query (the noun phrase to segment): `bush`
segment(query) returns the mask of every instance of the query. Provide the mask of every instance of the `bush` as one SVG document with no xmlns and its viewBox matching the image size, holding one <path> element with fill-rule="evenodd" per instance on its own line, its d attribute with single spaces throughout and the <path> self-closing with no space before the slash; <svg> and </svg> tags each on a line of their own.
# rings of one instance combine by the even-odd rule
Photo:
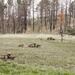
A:
<svg viewBox="0 0 75 75">
<path fill-rule="evenodd" d="M 73 27 L 73 28 L 69 26 L 67 29 L 67 34 L 71 35 L 75 35 L 75 27 Z"/>
</svg>

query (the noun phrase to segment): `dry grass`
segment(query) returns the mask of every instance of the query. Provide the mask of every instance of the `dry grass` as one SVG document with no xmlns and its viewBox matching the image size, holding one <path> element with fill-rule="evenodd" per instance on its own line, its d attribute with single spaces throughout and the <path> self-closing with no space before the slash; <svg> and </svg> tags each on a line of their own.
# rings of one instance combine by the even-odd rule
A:
<svg viewBox="0 0 75 75">
<path fill-rule="evenodd" d="M 31 38 L 0 38 L 0 56 L 2 55 L 10 52 L 13 56 L 16 56 L 15 60 L 11 61 L 11 60 L 6 61 L 9 62 L 10 62 L 18 64 L 22 66 L 23 65 L 27 65 L 35 68 L 36 67 L 40 68 L 41 67 L 47 70 L 48 68 L 48 70 L 50 69 L 54 70 L 52 69 L 57 70 L 66 70 L 64 69 L 70 70 L 74 72 L 75 70 L 75 42 L 74 38 L 73 40 L 64 40 L 64 41 L 62 44 L 58 39 L 54 41 L 48 41 L 45 39 L 33 38 L 29 39 Z M 41 45 L 41 47 L 39 48 L 28 48 L 27 46 L 32 43 L 34 43 L 34 42 Z M 24 44 L 24 47 L 22 48 L 18 47 L 19 44 Z M 57 74 L 52 74 L 55 75 Z M 59 75 L 61 75 L 60 73 Z M 70 75 L 69 73 L 68 75 Z"/>
</svg>

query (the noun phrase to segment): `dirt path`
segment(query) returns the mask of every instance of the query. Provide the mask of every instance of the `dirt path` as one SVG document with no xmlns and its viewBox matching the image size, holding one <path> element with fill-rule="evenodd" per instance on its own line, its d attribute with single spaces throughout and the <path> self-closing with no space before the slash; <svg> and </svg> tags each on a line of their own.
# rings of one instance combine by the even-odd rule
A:
<svg viewBox="0 0 75 75">
<path fill-rule="evenodd" d="M 0 38 L 43 38 L 52 37 L 58 39 L 62 38 L 59 36 L 61 35 L 51 34 L 2 34 L 1 33 Z M 65 35 L 64 34 L 64 38 L 67 39 L 75 39 L 75 36 Z"/>
</svg>

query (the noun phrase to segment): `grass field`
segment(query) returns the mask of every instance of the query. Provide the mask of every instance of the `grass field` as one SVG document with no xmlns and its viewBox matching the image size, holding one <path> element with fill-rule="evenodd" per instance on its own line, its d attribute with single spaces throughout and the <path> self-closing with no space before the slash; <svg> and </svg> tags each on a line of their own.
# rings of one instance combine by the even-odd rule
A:
<svg viewBox="0 0 75 75">
<path fill-rule="evenodd" d="M 64 40 L 64 41 L 62 44 L 59 39 L 58 39 L 54 41 L 49 41 L 45 39 L 33 38 L 0 38 L 0 56 L 2 56 L 4 54 L 11 53 L 13 57 L 14 56 L 16 57 L 15 60 L 10 60 L 6 61 L 0 60 L 0 75 L 75 75 L 75 42 L 74 38 L 72 41 L 72 39 Z M 32 43 L 34 43 L 34 42 L 41 45 L 41 47 L 39 48 L 28 48 L 27 46 Z M 24 44 L 24 47 L 22 48 L 18 47 L 19 44 Z"/>
</svg>

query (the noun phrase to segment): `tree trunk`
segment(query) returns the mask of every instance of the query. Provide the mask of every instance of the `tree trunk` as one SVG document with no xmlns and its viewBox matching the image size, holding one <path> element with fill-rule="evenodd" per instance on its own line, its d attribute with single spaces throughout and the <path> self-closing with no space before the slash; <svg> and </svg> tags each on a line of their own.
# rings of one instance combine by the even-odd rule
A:
<svg viewBox="0 0 75 75">
<path fill-rule="evenodd" d="M 34 25 L 34 0 L 33 1 L 33 32 L 35 30 Z"/>
</svg>

